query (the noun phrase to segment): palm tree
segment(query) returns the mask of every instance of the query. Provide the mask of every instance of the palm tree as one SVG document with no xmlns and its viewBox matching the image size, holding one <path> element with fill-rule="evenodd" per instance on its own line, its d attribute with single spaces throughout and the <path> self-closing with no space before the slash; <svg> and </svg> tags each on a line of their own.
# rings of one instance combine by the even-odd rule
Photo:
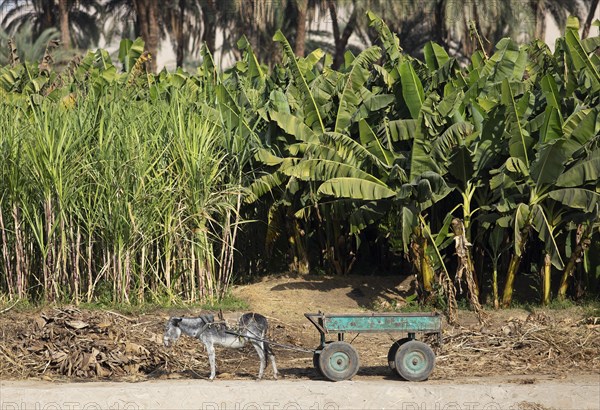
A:
<svg viewBox="0 0 600 410">
<path fill-rule="evenodd" d="M 366 15 L 369 10 L 382 17 L 389 29 L 398 35 L 403 50 L 412 56 L 421 56 L 423 47 L 429 40 L 444 45 L 448 43 L 448 25 L 449 15 L 453 13 L 457 3 L 445 0 L 427 1 L 363 0 L 325 0 L 332 26 L 334 47 L 334 60 L 333 67 L 337 68 L 342 64 L 351 36 L 355 35 L 365 44 L 375 44 L 379 39 L 377 32 L 370 27 L 370 21 Z"/>
<path fill-rule="evenodd" d="M 487 54 L 492 53 L 494 44 L 504 37 L 510 37 L 521 43 L 537 39 L 544 40 L 546 28 L 546 16 L 550 15 L 560 28 L 564 28 L 569 15 L 579 16 L 580 12 L 577 0 L 530 0 L 527 4 L 517 0 L 504 0 L 496 2 L 489 2 L 478 0 L 471 2 L 446 2 L 442 0 L 438 0 L 438 4 L 443 3 L 445 17 L 444 22 L 448 34 L 449 44 L 453 52 L 464 57 L 468 57 L 479 47 Z M 478 40 L 475 30 L 479 36 Z"/>
<path fill-rule="evenodd" d="M 108 39 L 112 36 L 114 31 L 120 30 L 121 36 L 126 37 L 130 36 L 137 37 L 142 37 L 145 43 L 145 48 L 149 53 L 151 57 L 148 66 L 150 71 L 155 72 L 157 67 L 156 59 L 158 52 L 160 39 L 164 36 L 164 24 L 162 20 L 163 15 L 160 13 L 158 0 L 109 0 L 106 6 L 106 12 L 113 16 L 117 27 L 111 27 L 108 31 Z"/>
<path fill-rule="evenodd" d="M 577 0 L 530 0 L 531 16 L 532 28 L 532 36 L 531 40 L 536 39 L 544 40 L 546 31 L 546 26 L 545 22 L 548 15 L 554 20 L 559 28 L 563 30 L 566 25 L 567 16 L 572 15 L 581 17 L 581 11 Z"/>
<path fill-rule="evenodd" d="M 15 33 L 11 36 L 13 40 L 13 45 L 16 50 L 16 54 L 21 62 L 32 62 L 40 60 L 43 55 L 48 42 L 59 39 L 60 35 L 56 28 L 50 28 L 46 30 L 39 36 L 34 36 L 31 24 L 25 24 Z M 10 55 L 11 51 L 8 47 L 8 41 L 10 37 L 7 33 L 0 29 L 0 67 L 9 63 L 11 59 Z M 66 52 L 58 51 L 54 56 L 55 61 L 61 61 L 66 59 Z"/>
<path fill-rule="evenodd" d="M 199 0 L 181 0 L 164 3 L 164 7 L 159 7 L 159 0 L 109 0 L 106 5 L 107 13 L 114 17 L 113 24 L 105 29 L 107 38 L 111 38 L 116 33 L 123 37 L 141 37 L 145 41 L 146 49 L 153 57 L 150 70 L 156 71 L 156 58 L 159 42 L 169 34 L 176 57 L 176 63 L 178 67 L 182 66 L 186 55 L 191 49 L 200 50 L 199 41 L 205 42 L 209 50 L 214 53 L 217 29 L 229 26 L 235 5 L 233 1 Z"/>
<path fill-rule="evenodd" d="M 304 57 L 305 51 L 306 29 L 307 18 L 308 4 L 308 0 L 295 0 L 294 3 L 297 12 L 296 15 L 296 29 L 295 48 L 294 50 L 296 55 L 300 57 Z"/>
<path fill-rule="evenodd" d="M 332 0 L 328 0 L 327 4 L 330 18 L 331 18 L 334 44 L 334 53 L 333 67 L 337 69 L 342 65 L 344 54 L 347 48 L 349 39 L 357 27 L 357 22 L 358 10 L 354 1 L 352 5 L 352 10 L 346 23 L 341 31 L 338 15 L 338 7 L 340 6 L 339 1 Z"/>
<path fill-rule="evenodd" d="M 200 2 L 196 0 L 180 0 L 177 2 L 168 3 L 163 17 L 166 29 L 169 34 L 176 56 L 176 63 L 177 67 L 182 67 L 184 62 L 185 55 L 189 50 L 191 40 L 195 42 L 200 39 L 204 23 L 202 18 L 204 15 Z"/>
<path fill-rule="evenodd" d="M 96 0 L 71 1 L 67 0 L 0 0 L 0 11 L 6 12 L 1 22 L 7 33 L 12 35 L 25 25 L 30 24 L 34 37 L 38 37 L 46 30 L 50 28 L 60 29 L 62 44 L 67 48 L 74 46 L 80 48 L 88 48 L 97 44 L 100 36 L 99 21 L 102 8 L 100 2 Z"/>
<path fill-rule="evenodd" d="M 151 72 L 156 72 L 157 66 L 156 58 L 157 57 L 161 32 L 159 10 L 158 0 L 133 0 L 132 2 L 136 13 L 138 25 L 142 38 L 145 40 L 145 45 L 146 49 L 151 55 L 149 66 Z"/>
<path fill-rule="evenodd" d="M 61 40 L 63 47 L 67 48 L 71 48 L 70 34 L 69 23 L 69 19 L 68 0 L 59 0 L 58 2 L 59 16 L 60 26 Z"/>
<path fill-rule="evenodd" d="M 582 38 L 586 38 L 588 37 L 592 22 L 594 18 L 595 13 L 599 3 L 599 0 L 587 0 L 583 2 L 586 4 L 590 3 L 589 4 L 587 17 L 585 21 L 582 34 Z"/>
<path fill-rule="evenodd" d="M 217 22 L 219 17 L 219 11 L 218 5 L 222 5 L 222 2 L 217 3 L 216 0 L 200 0 L 200 4 L 202 13 L 202 21 L 203 25 L 201 38 L 204 43 L 213 54 L 215 50 L 217 26 Z"/>
<path fill-rule="evenodd" d="M 246 36 L 259 61 L 263 61 L 267 64 L 273 64 L 278 57 L 277 47 L 272 39 L 276 31 L 280 29 L 285 32 L 289 32 L 291 27 L 295 27 L 295 15 L 296 11 L 293 2 L 286 0 L 275 0 L 271 1 L 257 0 L 228 0 L 220 2 L 221 13 L 219 17 L 220 22 L 219 26 L 223 31 L 224 38 L 222 54 L 232 53 L 239 56 L 239 51 L 235 46 L 242 36 Z"/>
</svg>

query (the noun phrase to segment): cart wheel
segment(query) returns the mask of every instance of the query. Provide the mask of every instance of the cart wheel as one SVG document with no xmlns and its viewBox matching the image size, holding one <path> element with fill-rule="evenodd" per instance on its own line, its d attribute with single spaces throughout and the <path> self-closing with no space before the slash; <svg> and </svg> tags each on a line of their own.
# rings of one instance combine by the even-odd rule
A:
<svg viewBox="0 0 600 410">
<path fill-rule="evenodd" d="M 396 369 L 400 377 L 408 381 L 421 381 L 426 380 L 434 368 L 435 360 L 435 354 L 431 348 L 426 344 L 422 342 L 414 340 L 410 340 L 399 347 L 395 357 L 395 361 Z"/>
<path fill-rule="evenodd" d="M 413 340 L 409 338 L 403 338 L 394 342 L 391 346 L 388 352 L 388 356 L 387 356 L 389 368 L 393 371 L 395 372 L 396 370 L 396 365 L 395 360 L 396 354 L 401 345 L 411 340 Z"/>
<path fill-rule="evenodd" d="M 359 356 L 357 352 L 349 343 L 338 341 L 326 346 L 322 351 L 319 358 L 320 369 L 324 377 L 332 381 L 339 381 L 351 379 L 357 372 L 359 368 Z"/>
<path fill-rule="evenodd" d="M 321 352 L 317 352 L 315 351 L 313 355 L 313 364 L 318 374 L 322 376 L 323 374 L 319 363 L 320 359 Z"/>
<path fill-rule="evenodd" d="M 319 363 L 321 353 L 322 351 L 322 347 L 320 344 L 315 350 L 313 354 L 313 365 L 314 367 L 317 371 L 320 376 L 323 376 L 323 371 L 322 373 L 320 362 Z M 332 343 L 332 341 L 329 341 L 325 342 L 325 347 L 330 344 Z"/>
</svg>

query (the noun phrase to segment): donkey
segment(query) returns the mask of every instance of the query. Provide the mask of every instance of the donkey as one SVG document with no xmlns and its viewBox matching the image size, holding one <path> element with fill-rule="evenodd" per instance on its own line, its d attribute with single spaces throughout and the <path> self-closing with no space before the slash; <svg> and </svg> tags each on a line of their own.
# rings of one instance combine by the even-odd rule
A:
<svg viewBox="0 0 600 410">
<path fill-rule="evenodd" d="M 254 347 L 259 357 L 260 363 L 258 379 L 262 379 L 267 362 L 267 358 L 270 359 L 275 380 L 278 374 L 274 355 L 269 345 L 264 339 L 267 333 L 268 322 L 265 316 L 255 313 L 245 313 L 238 322 L 239 327 L 233 335 L 223 323 L 214 322 L 214 315 L 208 314 L 193 318 L 170 317 L 166 325 L 163 340 L 165 347 L 169 347 L 175 343 L 182 333 L 198 339 L 205 345 L 208 355 L 211 372 L 210 380 L 214 379 L 216 375 L 215 350 L 214 344 L 232 348 L 241 348 L 249 341 Z"/>
</svg>

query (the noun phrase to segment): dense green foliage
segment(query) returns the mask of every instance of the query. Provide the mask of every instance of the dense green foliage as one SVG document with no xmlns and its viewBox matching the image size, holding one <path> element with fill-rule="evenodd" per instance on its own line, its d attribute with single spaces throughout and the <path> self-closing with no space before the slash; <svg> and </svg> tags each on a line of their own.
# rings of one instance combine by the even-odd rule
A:
<svg viewBox="0 0 600 410">
<path fill-rule="evenodd" d="M 423 62 L 403 54 L 398 39 L 376 15 L 368 14 L 373 28 L 379 33 L 380 44 L 355 55 L 347 52 L 341 69 L 332 69 L 332 57 L 317 49 L 305 58 L 296 58 L 288 41 L 280 32 L 273 39 L 282 46 L 283 62 L 270 72 L 260 64 L 245 37 L 238 42 L 243 58 L 224 74 L 217 70 L 206 48 L 196 75 L 181 71 L 151 75 L 144 72 L 142 43 L 123 41 L 119 56 L 124 70 L 119 70 L 104 51 L 91 52 L 58 74 L 45 65 L 14 63 L 0 70 L 2 132 L 0 136 L 0 211 L 2 291 L 10 296 L 93 300 L 107 294 L 116 301 L 140 301 L 167 296 L 190 300 L 223 296 L 233 277 L 280 268 L 279 260 L 298 273 L 319 270 L 346 275 L 362 263 L 380 270 L 402 257 L 419 277 L 419 291 L 425 296 L 444 292 L 449 305 L 455 304 L 455 283 L 465 282 L 474 309 L 488 289 L 498 305 L 498 282 L 504 283 L 503 304 L 510 304 L 515 275 L 535 273 L 542 301 L 549 302 L 552 293 L 564 298 L 571 283 L 580 293 L 598 279 L 598 263 L 587 250 L 599 244 L 598 215 L 600 156 L 600 85 L 599 36 L 580 40 L 577 20 L 570 20 L 564 37 L 557 40 L 554 53 L 539 40 L 521 47 L 508 37 L 498 42 L 492 55 L 478 49 L 464 67 L 435 43 L 425 45 Z"/>
</svg>

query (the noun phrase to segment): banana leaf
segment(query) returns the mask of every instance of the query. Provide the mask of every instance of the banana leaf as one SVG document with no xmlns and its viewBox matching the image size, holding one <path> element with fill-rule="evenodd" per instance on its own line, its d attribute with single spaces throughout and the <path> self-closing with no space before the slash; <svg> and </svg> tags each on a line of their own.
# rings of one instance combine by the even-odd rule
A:
<svg viewBox="0 0 600 410">
<path fill-rule="evenodd" d="M 394 197 L 397 193 L 390 189 L 384 184 L 357 178 L 334 178 L 324 182 L 319 187 L 317 192 L 321 195 L 329 195 L 338 198 L 351 198 L 359 200 L 379 200 Z"/>
<path fill-rule="evenodd" d="M 404 101 L 410 112 L 413 119 L 417 119 L 424 101 L 424 92 L 422 84 L 409 60 L 400 64 L 399 69 L 402 87 L 402 93 Z"/>
<path fill-rule="evenodd" d="M 308 85 L 304 74 L 299 65 L 293 50 L 288 41 L 279 29 L 274 36 L 273 40 L 280 43 L 287 58 L 286 66 L 289 67 L 296 85 L 303 95 L 304 121 L 308 127 L 312 129 L 316 128 L 323 133 L 325 130 L 324 124 L 318 107 L 311 91 Z"/>
</svg>

